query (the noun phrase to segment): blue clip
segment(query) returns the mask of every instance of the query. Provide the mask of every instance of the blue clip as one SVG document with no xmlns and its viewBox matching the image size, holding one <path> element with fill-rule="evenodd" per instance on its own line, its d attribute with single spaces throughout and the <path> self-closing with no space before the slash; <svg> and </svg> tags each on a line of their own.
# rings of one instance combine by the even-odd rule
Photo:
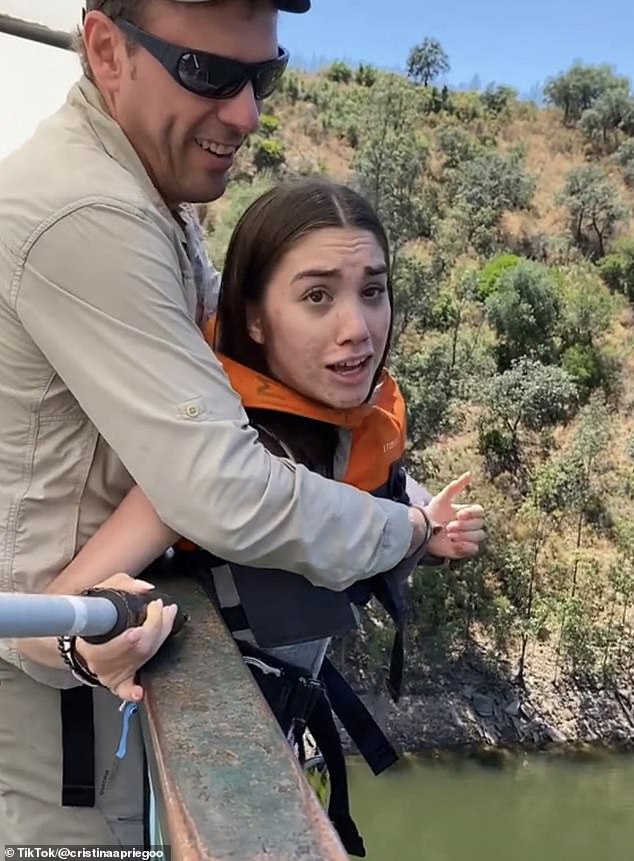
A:
<svg viewBox="0 0 634 861">
<path fill-rule="evenodd" d="M 127 741 L 128 737 L 130 720 L 137 711 L 139 707 L 134 703 L 129 702 L 122 704 L 121 710 L 123 714 L 122 725 L 122 730 L 118 748 L 115 755 L 118 759 L 122 759 L 126 756 L 127 750 Z"/>
</svg>

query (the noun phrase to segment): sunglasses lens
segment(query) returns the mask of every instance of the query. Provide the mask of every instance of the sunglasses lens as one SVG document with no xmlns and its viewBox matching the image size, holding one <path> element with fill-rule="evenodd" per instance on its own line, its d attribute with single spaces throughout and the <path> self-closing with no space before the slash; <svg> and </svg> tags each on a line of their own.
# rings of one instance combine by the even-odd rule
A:
<svg viewBox="0 0 634 861">
<path fill-rule="evenodd" d="M 284 72 L 286 66 L 285 62 L 279 61 L 259 71 L 256 76 L 255 87 L 255 95 L 258 100 L 262 100 L 267 98 L 272 94 L 279 84 Z"/>
<path fill-rule="evenodd" d="M 236 96 L 250 79 L 247 67 L 232 60 L 189 52 L 181 56 L 178 66 L 178 77 L 182 85 L 190 91 L 205 97 L 219 99 L 227 99 Z M 286 60 L 277 60 L 258 70 L 254 78 L 255 99 L 261 100 L 267 98 L 277 86 L 286 66 Z"/>
<path fill-rule="evenodd" d="M 245 80 L 236 80 L 229 77 L 230 71 L 222 62 L 220 58 L 216 61 L 211 61 L 207 58 L 200 58 L 196 53 L 186 53 L 181 57 L 178 67 L 178 76 L 182 85 L 187 89 L 202 96 L 213 98 L 229 98 L 237 93 Z"/>
</svg>

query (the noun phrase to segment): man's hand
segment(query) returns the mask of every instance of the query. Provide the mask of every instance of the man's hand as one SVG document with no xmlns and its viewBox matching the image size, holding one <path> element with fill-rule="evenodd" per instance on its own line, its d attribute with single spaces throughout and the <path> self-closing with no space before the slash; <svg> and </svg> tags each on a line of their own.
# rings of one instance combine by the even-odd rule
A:
<svg viewBox="0 0 634 861">
<path fill-rule="evenodd" d="M 177 611 L 177 605 L 164 606 L 160 598 L 148 604 L 146 619 L 142 626 L 129 629 L 107 643 L 96 645 L 88 643 L 78 636 L 76 646 L 78 653 L 102 684 L 123 700 L 140 703 L 144 694 L 143 687 L 135 682 L 136 673 L 157 651 L 171 632 Z M 153 584 L 119 573 L 98 584 L 100 588 L 113 588 L 141 594 L 154 588 Z"/>
</svg>

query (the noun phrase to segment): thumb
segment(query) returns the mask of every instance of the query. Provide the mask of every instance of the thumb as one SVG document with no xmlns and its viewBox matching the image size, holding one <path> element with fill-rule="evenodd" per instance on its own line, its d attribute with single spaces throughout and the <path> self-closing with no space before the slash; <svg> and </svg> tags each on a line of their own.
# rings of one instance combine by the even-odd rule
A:
<svg viewBox="0 0 634 861">
<path fill-rule="evenodd" d="M 467 488 L 471 479 L 471 473 L 467 470 L 463 475 L 446 485 L 436 496 L 436 501 L 449 503 Z"/>
</svg>

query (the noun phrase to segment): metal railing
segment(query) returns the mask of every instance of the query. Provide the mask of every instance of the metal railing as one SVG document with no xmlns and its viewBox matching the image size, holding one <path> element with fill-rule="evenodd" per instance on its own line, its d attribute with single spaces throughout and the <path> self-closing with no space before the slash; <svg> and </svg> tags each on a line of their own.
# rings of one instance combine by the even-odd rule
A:
<svg viewBox="0 0 634 861">
<path fill-rule="evenodd" d="M 188 578 L 163 575 L 157 583 L 189 617 L 189 622 L 174 640 L 167 643 L 145 672 L 146 702 L 140 713 L 149 761 L 149 772 L 158 827 L 174 861 L 263 861 L 345 861 L 348 857 L 320 802 L 305 778 L 302 769 L 254 681 L 222 619 L 200 585 Z"/>
<path fill-rule="evenodd" d="M 56 30 L 41 24 L 0 13 L 0 33 L 6 34 L 66 50 L 73 50 L 73 36 L 70 32 Z"/>
</svg>

